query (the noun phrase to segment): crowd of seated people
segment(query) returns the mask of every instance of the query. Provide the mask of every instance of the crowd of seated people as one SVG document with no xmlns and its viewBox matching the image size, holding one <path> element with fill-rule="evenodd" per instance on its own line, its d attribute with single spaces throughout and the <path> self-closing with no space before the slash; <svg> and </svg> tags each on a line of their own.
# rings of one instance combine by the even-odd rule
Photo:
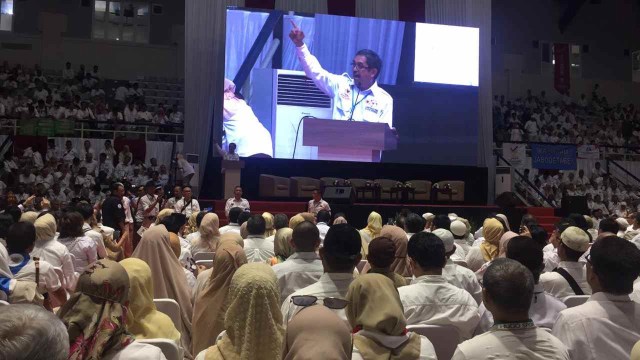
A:
<svg viewBox="0 0 640 360">
<path fill-rule="evenodd" d="M 540 190 L 541 194 L 526 191 L 526 184 L 520 182 L 516 184 L 516 189 L 526 196 L 535 203 L 560 207 L 565 196 L 586 196 L 587 206 L 591 211 L 599 210 L 604 215 L 616 215 L 620 217 L 626 217 L 633 212 L 640 211 L 640 188 L 631 184 L 623 185 L 604 171 L 599 162 L 595 162 L 595 166 L 591 172 L 591 176 L 587 176 L 583 169 L 576 171 L 545 171 L 541 170 L 536 173 L 527 168 L 522 172 L 529 184 Z"/>
<path fill-rule="evenodd" d="M 144 92 L 137 83 L 121 82 L 112 95 L 110 90 L 105 91 L 104 79 L 101 74 L 98 66 L 93 66 L 92 70 L 86 70 L 84 64 L 74 69 L 71 63 L 67 62 L 58 83 L 54 84 L 43 74 L 43 70 L 37 65 L 32 69 L 28 69 L 19 64 L 12 67 L 5 61 L 0 67 L 0 118 L 25 119 L 46 118 L 58 120 L 68 119 L 103 122 L 150 123 L 159 125 L 182 124 L 184 120 L 183 115 L 176 104 L 159 103 L 152 113 L 146 105 Z"/>
<path fill-rule="evenodd" d="M 471 222 L 455 214 L 416 214 L 404 209 L 391 224 L 383 225 L 381 216 L 372 211 L 365 224 L 350 224 L 345 214 L 331 214 L 329 206 L 288 217 L 283 214 L 251 214 L 247 208 L 228 208 L 229 225 L 222 227 L 216 213 L 194 207 L 189 187 L 176 187 L 168 201 L 156 192 L 155 182 L 149 181 L 140 197 L 128 194 L 123 183 L 112 183 L 109 196 L 97 204 L 76 198 L 60 209 L 52 209 L 46 201 L 0 205 L 0 297 L 10 305 L 0 305 L 0 357 L 16 359 L 165 359 L 164 353 L 144 342 L 150 339 L 167 339 L 189 359 L 436 359 L 441 344 L 419 334 L 414 326 L 437 326 L 450 329 L 456 349 L 452 359 L 485 359 L 500 354 L 514 358 L 541 359 L 620 359 L 638 356 L 640 336 L 640 219 L 634 217 L 625 225 L 617 214 L 599 219 L 575 213 L 561 220 L 549 236 L 531 214 L 511 226 L 503 214 L 488 214 L 479 228 L 472 228 Z M 157 310 L 153 299 L 169 298 L 179 303 L 179 314 L 171 319 Z M 591 296 L 586 303 L 568 308 L 566 301 L 577 295 Z M 214 262 L 207 267 L 192 260 L 208 252 Z M 19 328 L 25 336 L 10 336 Z"/>
<path fill-rule="evenodd" d="M 597 83 L 589 97 L 583 93 L 577 102 L 566 94 L 561 101 L 550 101 L 543 90 L 539 96 L 533 95 L 530 89 L 525 97 L 509 100 L 502 96 L 495 95 L 493 102 L 493 116 L 494 138 L 497 143 L 513 141 L 583 144 L 617 146 L 640 146 L 640 114 L 633 104 L 624 105 L 619 103 L 615 105 L 609 103 L 606 97 L 601 94 Z"/>
</svg>

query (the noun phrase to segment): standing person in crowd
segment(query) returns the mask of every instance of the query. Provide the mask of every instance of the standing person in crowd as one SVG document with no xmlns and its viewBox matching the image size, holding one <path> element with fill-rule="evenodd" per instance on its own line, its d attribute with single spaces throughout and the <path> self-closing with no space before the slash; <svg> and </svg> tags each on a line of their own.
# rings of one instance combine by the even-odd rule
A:
<svg viewBox="0 0 640 360">
<path fill-rule="evenodd" d="M 195 171 L 192 165 L 186 160 L 184 158 L 182 154 L 177 154 L 176 159 L 176 165 L 179 171 L 181 176 L 183 189 L 190 186 L 191 179 L 194 177 Z"/>
<path fill-rule="evenodd" d="M 630 242 L 615 236 L 607 236 L 594 243 L 587 258 L 587 279 L 593 292 L 587 303 L 562 311 L 554 325 L 552 333 L 560 339 L 568 348 L 572 359 L 590 360 L 601 359 L 626 359 L 640 337 L 640 304 L 630 300 L 629 295 L 633 290 L 634 282 L 640 274 L 640 250 Z"/>
<path fill-rule="evenodd" d="M 396 250 L 396 246 L 391 239 L 384 237 L 378 237 L 369 242 L 369 251 L 367 257 L 369 268 L 367 269 L 363 269 L 365 273 L 375 273 L 384 275 L 391 279 L 396 287 L 404 286 L 408 284 L 407 279 L 391 270 L 391 266 L 395 258 Z"/>
<path fill-rule="evenodd" d="M 199 212 L 200 208 L 199 204 L 197 200 L 192 198 L 192 188 L 189 186 L 184 186 L 182 192 L 183 197 L 177 201 L 174 208 L 177 213 L 185 214 L 186 217 L 189 218 L 193 212 Z"/>
<path fill-rule="evenodd" d="M 137 199 L 136 223 L 138 227 L 143 226 L 145 229 L 150 227 L 152 223 L 154 223 L 159 212 L 161 210 L 160 203 L 163 200 L 162 197 L 156 195 L 156 184 L 152 181 L 148 181 L 145 186 L 145 195 Z"/>
<path fill-rule="evenodd" d="M 287 299 L 289 295 L 299 290 L 315 283 L 320 279 L 323 274 L 323 268 L 322 261 L 316 252 L 319 247 L 319 233 L 316 227 L 310 222 L 303 222 L 297 226 L 295 230 L 287 228 L 278 230 L 276 237 L 276 248 L 282 247 L 287 234 L 290 234 L 289 238 L 290 246 L 294 252 L 284 261 L 274 265 L 272 268 L 276 275 L 280 292 L 281 300 Z"/>
<path fill-rule="evenodd" d="M 177 186 L 174 186 L 172 194 L 173 196 L 167 200 L 164 207 L 168 209 L 175 209 L 175 204 L 178 203 L 176 202 L 182 198 L 182 189 L 180 186 L 176 185 Z"/>
<path fill-rule="evenodd" d="M 346 298 L 348 302 L 346 310 L 349 323 L 353 329 L 353 354 L 352 359 L 361 360 L 380 358 L 387 358 L 428 360 L 437 358 L 433 344 L 425 337 L 412 332 L 407 332 L 406 326 L 408 322 L 403 313 L 403 305 L 392 281 L 387 277 L 380 274 L 366 274 L 357 279 L 351 284 Z"/>
<path fill-rule="evenodd" d="M 412 236 L 408 245 L 408 252 L 411 268 L 416 279 L 412 284 L 398 289 L 404 309 L 404 313 L 408 324 L 439 325 L 450 325 L 456 328 L 461 339 L 470 339 L 479 321 L 478 308 L 477 303 L 468 292 L 448 283 L 441 274 L 446 263 L 445 250 L 442 240 L 432 233 L 421 232 Z"/>
<path fill-rule="evenodd" d="M 331 212 L 331 208 L 327 202 L 323 200 L 319 190 L 315 188 L 312 192 L 312 199 L 308 203 L 308 212 L 316 215 L 319 211 L 324 210 Z"/>
<path fill-rule="evenodd" d="M 281 359 L 284 330 L 282 323 L 282 316 L 278 310 L 279 297 L 275 275 L 267 264 L 244 264 L 233 275 L 228 295 L 228 307 L 224 321 L 225 331 L 220 340 L 216 341 L 214 346 L 202 351 L 196 356 L 195 360 L 253 359 L 276 360 Z"/>
<path fill-rule="evenodd" d="M 518 262 L 510 259 L 501 258 L 494 261 L 486 270 L 483 277 L 483 303 L 491 313 L 496 322 L 490 331 L 459 344 L 451 360 L 483 360 L 499 354 L 507 354 L 514 358 L 541 360 L 570 360 L 567 348 L 558 339 L 547 332 L 537 327 L 529 317 L 529 308 L 534 291 L 534 280 L 530 271 Z"/>
<path fill-rule="evenodd" d="M 111 195 L 106 198 L 102 205 L 102 221 L 105 226 L 115 229 L 114 235 L 114 239 L 119 239 L 118 244 L 123 239 L 129 239 L 128 228 L 126 222 L 125 223 L 126 217 L 122 201 L 125 193 L 124 185 L 121 183 L 113 183 L 111 186 Z M 129 257 L 133 251 L 131 241 L 125 240 L 123 243 L 125 257 Z"/>
<path fill-rule="evenodd" d="M 358 230 L 347 224 L 339 224 L 331 227 L 325 239 L 324 245 L 319 251 L 319 255 L 322 261 L 324 272 L 317 282 L 293 293 L 283 301 L 281 309 L 285 324 L 289 322 L 301 309 L 319 302 L 337 312 L 342 319 L 347 320 L 345 311 L 347 291 L 354 278 L 354 269 L 361 259 L 361 240 Z"/>
<path fill-rule="evenodd" d="M 142 358 L 149 359 L 166 360 L 160 349 L 154 346 L 137 342 L 132 334 L 127 331 L 126 320 L 128 310 L 125 305 L 128 299 L 130 285 L 127 273 L 121 265 L 113 261 L 104 259 L 93 264 L 83 272 L 78 281 L 76 291 L 65 305 L 59 310 L 58 315 L 67 329 L 70 344 L 69 359 L 100 359 L 104 358 L 135 359 Z"/>
<path fill-rule="evenodd" d="M 265 229 L 265 223 L 264 218 L 260 215 L 253 215 L 248 219 L 246 228 L 248 232 L 248 236 L 244 242 L 244 249 L 249 262 L 265 262 L 274 256 L 274 243 L 267 241 L 264 235 Z"/>
<path fill-rule="evenodd" d="M 225 213 L 228 218 L 229 216 L 229 212 L 232 208 L 236 207 L 240 208 L 244 211 L 250 211 L 250 205 L 247 199 L 242 198 L 243 192 L 242 187 L 238 185 L 234 189 L 234 197 L 230 198 L 226 201 L 225 208 Z"/>
</svg>

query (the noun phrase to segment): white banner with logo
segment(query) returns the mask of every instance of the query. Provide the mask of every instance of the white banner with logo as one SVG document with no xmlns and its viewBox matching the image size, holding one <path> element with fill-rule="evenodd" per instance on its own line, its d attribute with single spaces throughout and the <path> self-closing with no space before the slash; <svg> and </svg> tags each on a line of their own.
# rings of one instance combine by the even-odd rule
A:
<svg viewBox="0 0 640 360">
<path fill-rule="evenodd" d="M 514 167 L 521 168 L 526 165 L 526 144 L 508 143 L 503 143 L 503 157 Z"/>
<path fill-rule="evenodd" d="M 580 145 L 577 151 L 579 160 L 580 159 L 599 159 L 600 157 L 600 151 L 598 146 L 596 145 Z"/>
</svg>

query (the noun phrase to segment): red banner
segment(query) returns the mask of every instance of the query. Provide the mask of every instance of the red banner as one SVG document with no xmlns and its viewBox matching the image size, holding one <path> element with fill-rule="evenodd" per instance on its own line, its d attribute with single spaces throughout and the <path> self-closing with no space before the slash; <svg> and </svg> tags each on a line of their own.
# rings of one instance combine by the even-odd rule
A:
<svg viewBox="0 0 640 360">
<path fill-rule="evenodd" d="M 569 44 L 560 44 L 556 43 L 554 46 L 554 58 L 555 62 L 554 69 L 554 87 L 559 93 L 564 94 L 568 92 L 570 88 L 570 49 Z"/>
</svg>

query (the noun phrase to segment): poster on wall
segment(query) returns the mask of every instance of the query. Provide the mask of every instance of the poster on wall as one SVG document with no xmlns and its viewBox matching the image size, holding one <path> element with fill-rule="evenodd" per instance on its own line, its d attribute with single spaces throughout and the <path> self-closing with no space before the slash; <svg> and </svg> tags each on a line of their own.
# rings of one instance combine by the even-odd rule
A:
<svg viewBox="0 0 640 360">
<path fill-rule="evenodd" d="M 532 167 L 537 169 L 552 170 L 576 170 L 577 166 L 577 145 L 558 145 L 536 144 L 531 144 Z"/>
<path fill-rule="evenodd" d="M 577 155 L 579 159 L 594 159 L 596 160 L 600 158 L 600 151 L 598 146 L 596 145 L 580 145 L 578 148 L 578 155 Z"/>
<path fill-rule="evenodd" d="M 503 157 L 510 163 L 512 167 L 523 168 L 526 164 L 526 144 L 504 143 L 503 146 Z"/>
</svg>

